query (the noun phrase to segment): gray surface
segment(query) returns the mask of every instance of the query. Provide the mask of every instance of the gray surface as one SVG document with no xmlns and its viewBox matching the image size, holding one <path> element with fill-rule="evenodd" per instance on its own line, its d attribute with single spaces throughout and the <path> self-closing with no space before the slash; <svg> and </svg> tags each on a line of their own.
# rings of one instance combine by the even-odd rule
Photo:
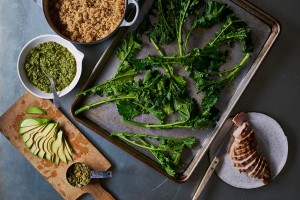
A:
<svg viewBox="0 0 300 200">
<path fill-rule="evenodd" d="M 250 0 L 255 4 L 278 19 L 282 25 L 282 33 L 236 107 L 234 111 L 254 111 L 264 113 L 272 117 L 279 122 L 286 134 L 289 142 L 289 156 L 285 167 L 275 180 L 271 182 L 269 186 L 251 190 L 246 190 L 234 188 L 226 184 L 214 175 L 199 199 L 225 200 L 240 199 L 300 199 L 299 187 L 300 183 L 300 176 L 299 172 L 300 162 L 299 151 L 296 144 L 300 142 L 298 123 L 300 108 L 298 104 L 300 100 L 299 89 L 300 91 L 299 45 L 300 25 L 298 21 L 300 14 L 300 1 L 296 0 L 277 1 L 267 0 L 263 1 L 257 0 Z M 204 160 L 188 182 L 183 184 L 174 183 L 159 174 L 117 147 L 82 126 L 78 124 L 79 128 L 111 162 L 114 175 L 113 179 L 102 181 L 102 185 L 118 199 L 126 200 L 145 199 L 165 199 L 184 200 L 190 198 L 208 165 L 207 159 Z M 17 57 L 22 47 L 32 38 L 42 34 L 53 33 L 48 26 L 41 10 L 36 4 L 28 0 L 0 0 L 0 114 L 2 114 L 23 94 L 25 90 L 18 78 L 16 70 Z M 60 195 L 49 184 L 9 142 L 0 133 L 0 199 L 22 199 L 26 200 L 37 199 L 61 199 Z M 92 46 L 82 46 L 78 48 L 85 53 L 83 72 L 81 79 L 75 90 L 71 93 L 62 98 L 62 109 L 65 114 L 70 116 L 69 109 L 75 95 L 87 78 L 99 57 L 103 52 L 108 42 Z M 82 199 L 91 199 L 88 195 Z"/>
</svg>

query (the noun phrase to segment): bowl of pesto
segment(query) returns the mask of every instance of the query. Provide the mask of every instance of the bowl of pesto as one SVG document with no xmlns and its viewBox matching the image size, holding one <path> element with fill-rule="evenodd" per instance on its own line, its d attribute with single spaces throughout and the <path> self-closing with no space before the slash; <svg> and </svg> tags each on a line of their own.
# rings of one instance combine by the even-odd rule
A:
<svg viewBox="0 0 300 200">
<path fill-rule="evenodd" d="M 60 97 L 65 95 L 71 91 L 75 87 L 79 80 L 82 72 L 82 62 L 84 55 L 82 52 L 78 51 L 72 43 L 56 35 L 43 35 L 35 38 L 30 41 L 24 46 L 19 55 L 17 69 L 20 80 L 26 89 L 33 94 L 41 98 L 52 99 L 53 97 L 50 81 L 45 74 L 46 73 L 53 78 L 57 92 Z"/>
</svg>

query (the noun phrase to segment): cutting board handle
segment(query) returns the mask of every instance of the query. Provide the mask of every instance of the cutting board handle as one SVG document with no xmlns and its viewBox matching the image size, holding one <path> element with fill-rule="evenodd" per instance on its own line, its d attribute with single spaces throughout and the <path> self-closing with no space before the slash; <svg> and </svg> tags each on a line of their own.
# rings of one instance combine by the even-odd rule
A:
<svg viewBox="0 0 300 200">
<path fill-rule="evenodd" d="M 91 187 L 89 187 L 90 185 L 86 186 L 85 186 L 86 188 L 85 189 L 86 193 L 88 193 L 92 195 L 96 200 L 115 200 L 115 199 L 111 194 L 101 187 L 101 185 L 91 185 Z"/>
</svg>

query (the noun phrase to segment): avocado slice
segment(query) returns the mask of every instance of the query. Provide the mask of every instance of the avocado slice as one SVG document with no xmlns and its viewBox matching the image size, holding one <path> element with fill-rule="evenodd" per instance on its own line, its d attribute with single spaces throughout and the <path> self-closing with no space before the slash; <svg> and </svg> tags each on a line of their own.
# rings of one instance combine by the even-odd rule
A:
<svg viewBox="0 0 300 200">
<path fill-rule="evenodd" d="M 24 127 L 38 125 L 42 125 L 46 123 L 50 123 L 51 119 L 47 118 L 26 118 L 21 121 L 23 122 L 21 122 L 19 127 Z"/>
<path fill-rule="evenodd" d="M 37 106 L 33 106 L 29 107 L 26 111 L 26 114 L 39 114 L 44 115 L 48 113 L 43 109 Z"/>
<path fill-rule="evenodd" d="M 45 158 L 48 160 L 53 162 L 54 160 L 54 155 L 55 155 L 51 148 L 51 145 L 55 139 L 57 135 L 58 131 L 58 124 L 57 122 L 57 126 L 54 127 L 51 132 L 45 140 L 43 144 L 43 149 L 45 152 Z"/>
<path fill-rule="evenodd" d="M 62 138 L 63 136 L 63 131 L 61 130 L 57 133 L 57 137 L 56 139 L 52 144 L 52 150 L 56 156 L 58 156 L 60 160 L 61 160 L 66 163 L 67 163 L 65 155 L 63 149 L 63 145 L 64 147 Z"/>
<path fill-rule="evenodd" d="M 35 128 L 30 130 L 31 131 L 28 131 L 22 135 L 22 141 L 25 142 L 26 142 L 38 132 L 42 130 L 46 127 L 46 124 L 42 125 L 41 125 Z"/>
<path fill-rule="evenodd" d="M 42 125 L 35 125 L 31 126 L 19 127 L 19 131 L 20 135 L 21 135 L 31 130 L 40 126 Z"/>
<path fill-rule="evenodd" d="M 68 142 L 65 138 L 64 136 L 64 143 L 66 148 L 70 155 L 74 154 L 73 153 L 73 151 Z"/>
<path fill-rule="evenodd" d="M 33 144 L 33 143 L 37 142 L 36 144 L 38 144 L 38 139 L 39 138 L 35 137 L 36 139 L 36 141 L 33 140 L 34 136 L 31 136 L 25 143 L 25 145 L 29 148 L 31 148 Z M 49 132 L 50 132 L 50 131 L 53 127 L 55 124 L 56 123 L 50 123 L 48 124 L 47 124 L 45 128 L 42 132 L 42 133 L 47 132 L 45 133 Z M 37 132 L 36 133 L 37 135 Z"/>
<path fill-rule="evenodd" d="M 66 156 L 64 152 L 64 145 L 62 142 L 62 147 L 61 145 L 58 149 L 58 155 L 60 159 L 61 160 L 65 163 L 67 163 L 68 162 Z"/>
<path fill-rule="evenodd" d="M 71 154 L 69 153 L 64 143 L 64 153 L 66 157 L 67 160 L 69 161 L 73 161 Z"/>
<path fill-rule="evenodd" d="M 34 142 L 30 149 L 30 152 L 35 155 L 37 155 L 40 149 L 38 147 L 38 143 L 41 138 L 40 136 L 38 139 L 35 139 L 35 136 L 34 136 L 33 140 Z M 42 132 L 41 130 L 40 132 L 36 134 L 37 136 L 37 134 L 41 134 Z"/>
<path fill-rule="evenodd" d="M 57 165 L 59 165 L 60 161 L 59 157 L 55 154 L 54 155 L 54 163 Z"/>
<path fill-rule="evenodd" d="M 50 125 L 53 127 L 48 129 L 52 128 L 51 129 L 48 133 L 46 130 L 47 128 L 44 130 L 40 136 L 41 139 L 38 142 L 37 140 L 37 144 L 39 149 L 38 155 L 40 158 L 44 158 L 45 154 L 46 154 L 47 150 L 48 149 L 44 148 L 44 144 L 47 139 L 53 137 L 53 132 L 56 132 L 57 131 L 58 123 L 53 123 L 48 124 L 48 126 Z"/>
<path fill-rule="evenodd" d="M 67 143 L 67 141 L 65 137 L 65 135 L 63 135 L 63 136 L 62 140 L 63 138 L 64 153 L 66 157 L 67 160 L 69 161 L 73 161 L 72 156 L 72 152 L 70 148 Z"/>
<path fill-rule="evenodd" d="M 44 141 L 42 140 L 45 140 L 49 134 L 53 129 L 56 123 L 51 123 L 46 126 L 46 128 L 42 131 L 41 131 L 34 136 L 33 139 L 34 143 L 30 149 L 30 152 L 35 155 L 41 154 L 38 156 L 41 158 L 43 158 L 43 147 L 42 149 L 40 143 Z"/>
</svg>

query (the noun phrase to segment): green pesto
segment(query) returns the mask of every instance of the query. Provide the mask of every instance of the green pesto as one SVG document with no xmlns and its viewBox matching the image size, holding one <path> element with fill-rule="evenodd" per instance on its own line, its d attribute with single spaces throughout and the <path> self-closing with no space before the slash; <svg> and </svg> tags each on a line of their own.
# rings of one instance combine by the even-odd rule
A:
<svg viewBox="0 0 300 200">
<path fill-rule="evenodd" d="M 50 81 L 44 73 L 43 73 L 42 69 L 49 75 L 53 78 L 57 91 L 60 91 L 70 85 L 76 74 L 76 61 L 74 55 L 66 48 L 59 44 L 55 42 L 45 42 L 32 49 L 29 53 L 26 59 L 25 64 L 25 70 L 28 77 L 31 83 L 40 89 L 48 93 L 52 93 Z"/>
</svg>

